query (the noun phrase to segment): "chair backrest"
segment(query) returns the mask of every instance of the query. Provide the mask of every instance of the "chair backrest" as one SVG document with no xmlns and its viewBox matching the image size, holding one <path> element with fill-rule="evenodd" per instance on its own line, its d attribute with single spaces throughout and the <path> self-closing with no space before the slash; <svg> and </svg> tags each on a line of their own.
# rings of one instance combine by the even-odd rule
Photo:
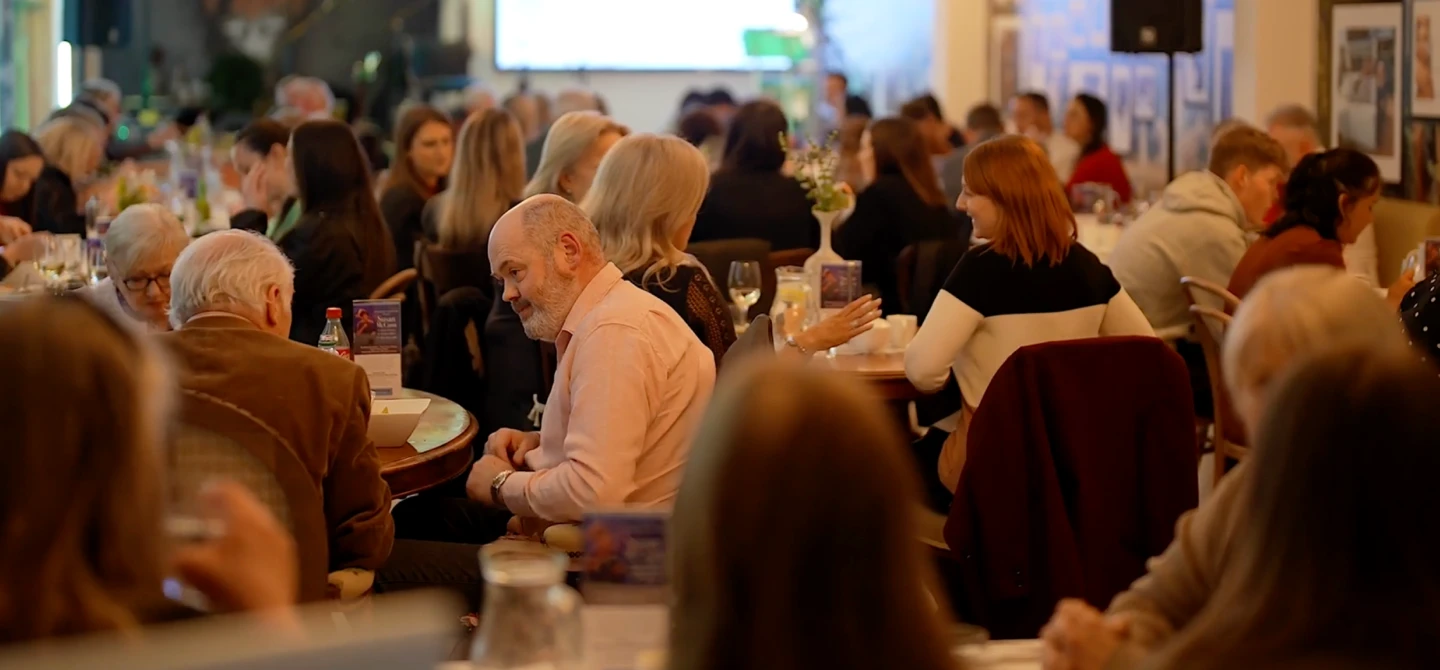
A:
<svg viewBox="0 0 1440 670">
<path fill-rule="evenodd" d="M 225 401 L 203 393 L 186 390 L 181 393 L 179 429 L 169 452 L 171 499 L 182 510 L 208 480 L 218 478 L 231 479 L 244 485 L 257 496 L 293 535 L 296 540 L 300 566 L 300 596 L 303 601 L 325 600 L 328 569 L 328 532 L 319 493 L 306 469 L 288 443 L 270 427 L 249 413 Z"/>
<path fill-rule="evenodd" d="M 969 425 L 966 460 L 943 534 L 957 563 L 951 584 L 960 584 L 954 599 L 963 620 L 988 628 L 995 638 L 1035 637 L 1061 597 L 1083 598 L 1099 608 L 1146 571 L 1144 562 L 1170 545 L 1178 516 L 1197 504 L 1196 451 L 1189 373 L 1181 357 L 1154 337 L 1114 337 L 1054 342 L 1021 348 L 997 371 Z"/>
<path fill-rule="evenodd" d="M 746 330 L 729 349 L 724 356 L 722 369 L 732 369 L 735 361 L 746 359 L 757 356 L 775 356 L 775 346 L 773 336 L 773 327 L 768 315 L 762 314 L 754 319 Z"/>
<path fill-rule="evenodd" d="M 1202 305 L 1206 302 L 1203 297 L 1212 297 L 1217 300 L 1219 305 L 1223 306 L 1225 311 L 1232 312 L 1240 305 L 1241 299 L 1230 292 L 1226 288 L 1204 279 L 1186 276 L 1181 278 L 1180 282 L 1186 291 L 1187 298 L 1191 305 Z"/>
<path fill-rule="evenodd" d="M 1202 349 L 1214 404 L 1214 431 L 1213 442 L 1215 449 L 1212 483 L 1217 485 L 1226 472 L 1227 459 L 1243 460 L 1248 455 L 1247 438 L 1235 412 L 1221 363 L 1221 354 L 1225 333 L 1232 319 L 1230 315 L 1214 308 L 1192 304 L 1189 308 Z"/>
<path fill-rule="evenodd" d="M 893 307 L 887 306 L 887 313 L 915 314 L 922 323 L 925 316 L 959 261 L 969 249 L 968 240 L 928 240 L 911 245 L 903 249 L 897 258 L 897 287 L 901 304 Z"/>
<path fill-rule="evenodd" d="M 766 274 L 773 287 L 773 267 L 767 267 L 767 262 L 771 252 L 771 244 L 767 240 L 752 238 L 717 240 L 689 244 L 686 251 L 695 257 L 706 269 L 723 294 L 726 292 L 731 262 L 739 261 L 755 261 L 760 263 L 762 276 L 762 296 L 759 302 L 751 308 L 749 316 L 767 313 L 769 308 L 765 301 L 763 290 Z"/>
<path fill-rule="evenodd" d="M 418 276 L 418 271 L 412 267 L 398 272 L 386 280 L 374 290 L 370 294 L 369 298 L 373 300 L 388 299 L 403 300 L 406 292 L 415 282 Z"/>
<path fill-rule="evenodd" d="M 478 251 L 454 251 L 422 241 L 418 244 L 417 263 L 422 279 L 433 287 L 435 297 L 442 296 L 457 288 L 468 287 L 478 288 L 488 296 L 493 297 L 495 284 L 491 271 L 487 253 Z"/>
<path fill-rule="evenodd" d="M 1374 233 L 1381 286 L 1389 286 L 1397 279 L 1404 259 L 1412 251 L 1416 250 L 1426 238 L 1440 236 L 1440 207 L 1424 203 L 1388 198 L 1382 198 L 1374 208 Z"/>
<path fill-rule="evenodd" d="M 751 314 L 769 314 L 776 294 L 776 283 L 775 270 L 780 267 L 791 266 L 803 266 L 806 261 L 816 250 L 803 248 L 777 251 L 770 252 L 767 259 L 762 265 L 762 295 L 755 308 L 751 310 Z"/>
</svg>

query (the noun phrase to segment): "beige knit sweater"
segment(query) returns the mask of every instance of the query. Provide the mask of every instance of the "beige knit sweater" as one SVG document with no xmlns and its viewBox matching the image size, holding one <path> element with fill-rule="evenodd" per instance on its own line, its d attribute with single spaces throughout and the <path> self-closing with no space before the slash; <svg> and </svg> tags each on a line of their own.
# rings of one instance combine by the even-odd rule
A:
<svg viewBox="0 0 1440 670">
<path fill-rule="evenodd" d="M 1239 499 L 1244 480 L 1249 477 L 1243 463 L 1228 474 L 1204 504 L 1180 517 L 1174 539 L 1164 552 L 1147 563 L 1147 573 L 1131 585 L 1130 589 L 1117 595 L 1107 611 L 1108 615 L 1126 614 L 1131 618 L 1130 637 L 1106 668 L 1128 668 L 1137 666 L 1144 657 L 1167 642 L 1176 631 L 1191 622 L 1213 595 L 1232 555 L 1232 547 L 1237 527 L 1242 517 Z"/>
</svg>

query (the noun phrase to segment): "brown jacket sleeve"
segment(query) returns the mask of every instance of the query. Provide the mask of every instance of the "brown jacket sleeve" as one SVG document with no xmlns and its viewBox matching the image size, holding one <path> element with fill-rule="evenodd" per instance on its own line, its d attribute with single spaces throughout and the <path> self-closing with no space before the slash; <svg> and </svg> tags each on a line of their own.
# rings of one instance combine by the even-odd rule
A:
<svg viewBox="0 0 1440 670">
<path fill-rule="evenodd" d="M 367 435 L 368 419 L 370 411 L 370 391 L 368 381 L 363 371 L 356 366 L 352 383 L 352 400 L 338 449 L 333 453 L 323 484 L 325 516 L 330 533 L 330 563 L 332 571 L 352 567 L 375 570 L 383 565 L 391 552 L 394 536 L 394 527 L 390 509 L 390 490 L 380 475 L 380 464 L 376 448 Z"/>
<path fill-rule="evenodd" d="M 1246 470 L 1242 464 L 1224 478 L 1208 500 L 1195 509 L 1182 515 L 1178 521 L 1174 540 L 1161 555 L 1148 560 L 1146 574 L 1133 583 L 1130 589 L 1117 595 L 1106 612 L 1110 616 L 1124 614 L 1131 618 L 1129 647 L 1116 655 L 1120 658 L 1137 658 L 1166 642 L 1176 631 L 1189 623 L 1207 603 L 1213 594 L 1223 569 L 1240 514 L 1238 500 Z M 1127 663 L 1112 663 L 1106 667 L 1127 667 Z"/>
</svg>

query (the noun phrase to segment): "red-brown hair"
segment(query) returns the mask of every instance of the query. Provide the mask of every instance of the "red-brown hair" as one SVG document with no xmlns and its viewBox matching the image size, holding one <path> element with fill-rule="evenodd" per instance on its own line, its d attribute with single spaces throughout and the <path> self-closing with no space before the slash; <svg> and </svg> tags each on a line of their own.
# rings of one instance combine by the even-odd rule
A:
<svg viewBox="0 0 1440 670">
<path fill-rule="evenodd" d="M 990 198 L 1000 211 L 997 229 L 991 237 L 990 248 L 1006 257 L 1020 260 L 1030 267 L 1043 258 L 1051 265 L 1059 265 L 1076 241 L 1076 224 L 1061 184 L 1043 148 L 1027 137 L 1008 135 L 983 142 L 975 146 L 966 158 L 964 168 L 964 183 L 968 194 Z"/>
<path fill-rule="evenodd" d="M 397 125 L 394 139 L 395 143 L 395 155 L 390 168 L 386 188 L 401 186 L 410 188 L 423 197 L 428 198 L 433 194 L 432 189 L 422 184 L 414 169 L 409 157 L 410 147 L 419 131 L 426 125 L 432 123 L 440 124 L 453 131 L 451 120 L 443 113 L 437 109 L 428 105 L 416 105 L 408 108 L 403 112 Z"/>
</svg>

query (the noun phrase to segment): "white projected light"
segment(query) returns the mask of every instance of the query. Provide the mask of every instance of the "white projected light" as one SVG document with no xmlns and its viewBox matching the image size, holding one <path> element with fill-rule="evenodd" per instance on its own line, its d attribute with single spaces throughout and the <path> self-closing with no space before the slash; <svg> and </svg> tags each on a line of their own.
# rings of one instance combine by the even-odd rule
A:
<svg viewBox="0 0 1440 670">
<path fill-rule="evenodd" d="M 788 70 L 793 62 L 786 56 L 749 56 L 746 50 L 746 32 L 756 30 L 790 34 L 807 29 L 804 17 L 796 13 L 796 0 L 533 0 L 495 0 L 495 65 L 500 70 L 562 70 L 703 71 Z"/>
<path fill-rule="evenodd" d="M 73 65 L 72 60 L 73 48 L 70 42 L 60 41 L 56 49 L 55 94 L 55 103 L 57 107 L 66 107 L 73 98 Z"/>
</svg>

